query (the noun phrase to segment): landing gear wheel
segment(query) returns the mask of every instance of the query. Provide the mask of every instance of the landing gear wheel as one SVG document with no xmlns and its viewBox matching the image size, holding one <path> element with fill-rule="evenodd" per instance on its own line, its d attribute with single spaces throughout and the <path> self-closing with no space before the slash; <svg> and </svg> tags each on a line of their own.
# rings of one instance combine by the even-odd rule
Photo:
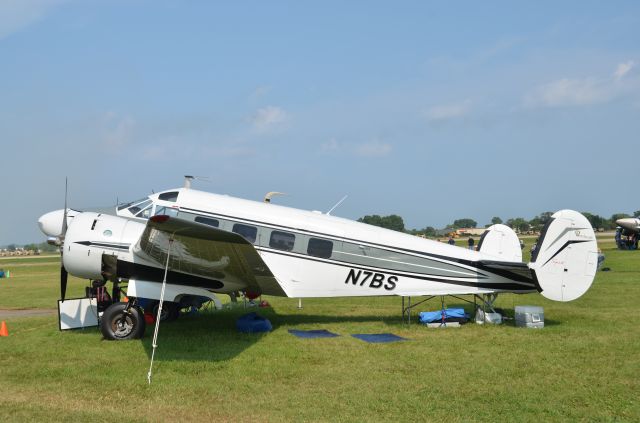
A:
<svg viewBox="0 0 640 423">
<path fill-rule="evenodd" d="M 179 316 L 179 311 L 178 304 L 174 302 L 170 302 L 166 301 L 163 304 L 160 320 L 162 322 L 167 322 L 176 320 Z M 153 305 L 152 312 L 154 317 L 157 316 L 158 309 L 159 305 L 159 302 L 157 302 Z"/>
<path fill-rule="evenodd" d="M 142 338 L 145 331 L 145 321 L 142 312 L 136 306 L 130 306 L 127 312 L 127 303 L 119 302 L 111 305 L 104 311 L 100 325 L 100 329 L 105 339 L 110 340 L 125 340 Z"/>
</svg>

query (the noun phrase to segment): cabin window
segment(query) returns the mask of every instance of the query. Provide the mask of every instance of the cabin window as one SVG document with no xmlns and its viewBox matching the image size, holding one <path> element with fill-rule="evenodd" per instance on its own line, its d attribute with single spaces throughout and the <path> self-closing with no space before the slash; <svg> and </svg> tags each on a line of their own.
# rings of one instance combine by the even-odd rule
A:
<svg viewBox="0 0 640 423">
<path fill-rule="evenodd" d="M 278 250 L 291 251 L 293 250 L 295 239 L 295 235 L 290 233 L 278 231 L 272 231 L 270 237 L 269 246 Z"/>
<path fill-rule="evenodd" d="M 178 210 L 173 208 L 167 207 L 161 206 L 163 207 L 157 207 L 155 212 L 154 215 L 167 215 L 173 217 L 177 217 L 178 213 Z"/>
<path fill-rule="evenodd" d="M 248 242 L 255 243 L 257 236 L 257 228 L 252 226 L 237 223 L 233 225 L 232 232 L 236 233 L 244 237 Z"/>
<path fill-rule="evenodd" d="M 323 258 L 330 258 L 332 253 L 333 246 L 333 242 L 326 240 L 315 238 L 310 238 L 308 244 L 307 253 L 312 256 Z"/>
<path fill-rule="evenodd" d="M 200 223 L 214 227 L 219 227 L 219 221 L 216 219 L 206 217 L 202 216 L 197 216 L 194 221 Z"/>
<path fill-rule="evenodd" d="M 167 192 L 159 194 L 159 200 L 167 201 L 172 202 L 176 202 L 179 192 L 177 191 L 173 191 L 171 192 Z"/>
</svg>

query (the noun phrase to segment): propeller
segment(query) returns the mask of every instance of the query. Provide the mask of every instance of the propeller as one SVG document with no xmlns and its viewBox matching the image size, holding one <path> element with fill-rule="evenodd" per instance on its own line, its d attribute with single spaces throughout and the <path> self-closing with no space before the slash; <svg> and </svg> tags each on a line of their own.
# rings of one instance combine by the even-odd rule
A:
<svg viewBox="0 0 640 423">
<path fill-rule="evenodd" d="M 68 181 L 65 177 L 65 194 L 64 209 L 62 227 L 62 231 L 60 236 L 61 242 L 60 250 L 61 254 L 61 260 L 60 283 L 60 289 L 61 301 L 64 302 L 66 293 L 68 274 L 64 266 L 63 255 L 64 245 L 64 241 L 67 229 L 67 201 Z"/>
</svg>

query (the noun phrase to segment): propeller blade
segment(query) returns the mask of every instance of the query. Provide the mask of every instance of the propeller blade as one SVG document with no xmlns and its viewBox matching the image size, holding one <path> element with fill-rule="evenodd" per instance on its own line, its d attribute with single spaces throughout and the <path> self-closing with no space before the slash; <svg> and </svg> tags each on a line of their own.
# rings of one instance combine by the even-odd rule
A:
<svg viewBox="0 0 640 423">
<path fill-rule="evenodd" d="M 61 298 L 62 302 L 64 302 L 66 294 L 67 282 L 68 277 L 68 273 L 64 267 L 64 265 L 61 266 L 60 281 L 60 290 Z"/>
<path fill-rule="evenodd" d="M 62 231 L 61 236 L 62 240 L 66 234 L 67 228 L 67 199 L 68 185 L 68 181 L 66 177 L 65 180 L 65 193 L 64 210 L 62 226 Z"/>
</svg>

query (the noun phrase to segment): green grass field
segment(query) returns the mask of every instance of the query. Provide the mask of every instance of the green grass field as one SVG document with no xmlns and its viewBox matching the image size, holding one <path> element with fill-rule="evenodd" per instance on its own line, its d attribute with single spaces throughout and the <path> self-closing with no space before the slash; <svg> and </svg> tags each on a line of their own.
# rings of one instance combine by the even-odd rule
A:
<svg viewBox="0 0 640 423">
<path fill-rule="evenodd" d="M 0 421 L 223 421 L 541 421 L 640 421 L 640 333 L 637 308 L 640 297 L 640 252 L 620 252 L 609 241 L 601 243 L 610 272 L 599 272 L 589 293 L 572 303 L 554 303 L 537 294 L 499 296 L 498 305 L 512 312 L 515 305 L 544 305 L 545 329 L 519 329 L 508 323 L 497 327 L 469 324 L 459 328 L 429 329 L 414 323 L 409 327 L 401 323 L 401 298 L 372 298 L 303 300 L 304 309 L 298 311 L 296 299 L 268 298 L 273 309 L 260 309 L 274 324 L 273 332 L 261 336 L 236 333 L 234 320 L 245 311 L 240 309 L 204 313 L 161 325 L 153 385 L 146 384 L 151 346 L 151 327 L 142 341 L 105 342 L 97 329 L 58 332 L 57 315 L 7 319 L 10 337 L 0 338 Z M 0 268 L 11 270 L 11 279 L 0 279 L 0 309 L 57 307 L 59 258 L 0 260 Z M 411 340 L 389 344 L 366 344 L 348 334 L 390 332 Z M 286 332 L 290 329 L 327 329 L 343 336 L 329 339 L 298 339 Z M 86 281 L 71 278 L 68 297 L 81 296 Z M 447 305 L 462 305 L 460 301 L 450 298 Z M 438 309 L 435 301 L 422 309 Z"/>
</svg>

